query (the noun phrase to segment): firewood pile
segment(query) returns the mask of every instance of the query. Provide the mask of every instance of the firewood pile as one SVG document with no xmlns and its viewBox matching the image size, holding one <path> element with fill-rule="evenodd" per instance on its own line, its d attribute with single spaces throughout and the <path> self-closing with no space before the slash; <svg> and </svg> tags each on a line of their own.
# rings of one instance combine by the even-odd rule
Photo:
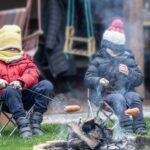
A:
<svg viewBox="0 0 150 150">
<path fill-rule="evenodd" d="M 93 118 L 91 118 L 80 124 L 74 123 L 72 123 L 68 125 L 71 130 L 70 129 L 70 133 L 68 137 L 68 149 L 66 150 L 127 150 L 131 149 L 134 150 L 135 146 L 133 143 L 135 142 L 132 142 L 134 138 L 130 138 L 129 142 L 127 139 L 113 139 L 113 130 L 107 127 L 100 121 L 96 120 Z"/>
<path fill-rule="evenodd" d="M 104 141 L 106 142 L 111 141 L 113 135 L 111 130 L 107 128 L 103 125 L 101 123 L 97 122 L 92 118 L 91 118 L 80 124 L 74 123 L 72 123 L 68 125 L 70 128 L 71 129 L 70 134 L 68 137 L 68 140 L 69 142 L 76 141 L 76 140 L 81 142 L 81 141 L 85 143 L 86 147 L 87 150 L 93 150 L 97 149 L 101 145 L 103 145 Z M 81 150 L 83 150 L 83 148 L 79 145 L 78 149 Z M 68 147 L 73 149 L 70 150 L 76 150 L 71 147 Z"/>
</svg>

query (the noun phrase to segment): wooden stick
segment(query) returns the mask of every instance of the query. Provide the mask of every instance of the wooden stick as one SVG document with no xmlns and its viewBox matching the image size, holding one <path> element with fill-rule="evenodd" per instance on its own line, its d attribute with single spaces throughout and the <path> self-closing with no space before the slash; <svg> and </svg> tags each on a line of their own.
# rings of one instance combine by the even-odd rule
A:
<svg viewBox="0 0 150 150">
<path fill-rule="evenodd" d="M 91 149 L 95 149 L 96 147 L 96 145 L 97 147 L 100 141 L 98 141 L 95 139 L 91 137 L 86 136 L 84 132 L 82 132 L 78 125 L 76 123 L 72 123 L 68 125 L 77 136 L 88 145 Z"/>
</svg>

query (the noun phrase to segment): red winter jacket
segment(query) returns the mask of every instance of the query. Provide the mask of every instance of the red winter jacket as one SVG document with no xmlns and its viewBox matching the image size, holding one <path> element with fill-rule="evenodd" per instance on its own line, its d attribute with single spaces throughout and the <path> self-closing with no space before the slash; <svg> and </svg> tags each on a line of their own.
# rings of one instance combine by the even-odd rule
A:
<svg viewBox="0 0 150 150">
<path fill-rule="evenodd" d="M 31 58 L 32 57 L 30 57 L 25 54 L 24 54 L 22 59 L 15 63 L 8 64 L 4 63 L 6 62 L 0 61 L 0 78 L 5 80 L 9 83 L 15 80 L 19 80 L 23 82 L 23 88 L 28 88 L 34 85 L 38 82 L 39 76 L 39 72 L 37 67 L 33 62 Z M 0 93 L 2 93 L 2 90 L 0 90 Z"/>
</svg>

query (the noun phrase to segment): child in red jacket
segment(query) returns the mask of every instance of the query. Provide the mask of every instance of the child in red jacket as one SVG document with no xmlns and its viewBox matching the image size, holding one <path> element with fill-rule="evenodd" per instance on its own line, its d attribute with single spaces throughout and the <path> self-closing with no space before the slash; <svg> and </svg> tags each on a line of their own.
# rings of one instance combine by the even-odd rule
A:
<svg viewBox="0 0 150 150">
<path fill-rule="evenodd" d="M 43 135 L 40 125 L 43 117 L 43 113 L 47 111 L 49 100 L 41 95 L 35 93 L 39 93 L 48 97 L 52 94 L 53 88 L 52 83 L 46 80 L 38 82 L 39 76 L 39 72 L 37 66 L 33 62 L 31 58 L 25 54 L 22 48 L 21 30 L 18 26 L 14 25 L 4 25 L 0 30 L 0 99 L 4 101 L 5 105 L 4 109 L 8 109 L 12 113 L 14 118 L 16 121 L 19 131 L 21 138 L 30 138 L 33 134 L 38 136 Z M 34 109 L 31 115 L 30 120 L 26 117 L 26 110 L 30 109 L 34 104 Z"/>
</svg>

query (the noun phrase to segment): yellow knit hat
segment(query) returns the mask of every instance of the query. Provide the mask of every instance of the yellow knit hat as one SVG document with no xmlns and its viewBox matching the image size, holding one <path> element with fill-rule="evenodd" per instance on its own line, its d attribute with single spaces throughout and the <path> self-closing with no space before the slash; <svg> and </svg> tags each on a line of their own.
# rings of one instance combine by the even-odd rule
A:
<svg viewBox="0 0 150 150">
<path fill-rule="evenodd" d="M 0 30 L 0 50 L 5 50 L 9 48 L 15 48 L 21 50 L 22 50 L 22 44 L 21 31 L 20 27 L 16 25 L 7 25 L 3 26 Z"/>
</svg>

